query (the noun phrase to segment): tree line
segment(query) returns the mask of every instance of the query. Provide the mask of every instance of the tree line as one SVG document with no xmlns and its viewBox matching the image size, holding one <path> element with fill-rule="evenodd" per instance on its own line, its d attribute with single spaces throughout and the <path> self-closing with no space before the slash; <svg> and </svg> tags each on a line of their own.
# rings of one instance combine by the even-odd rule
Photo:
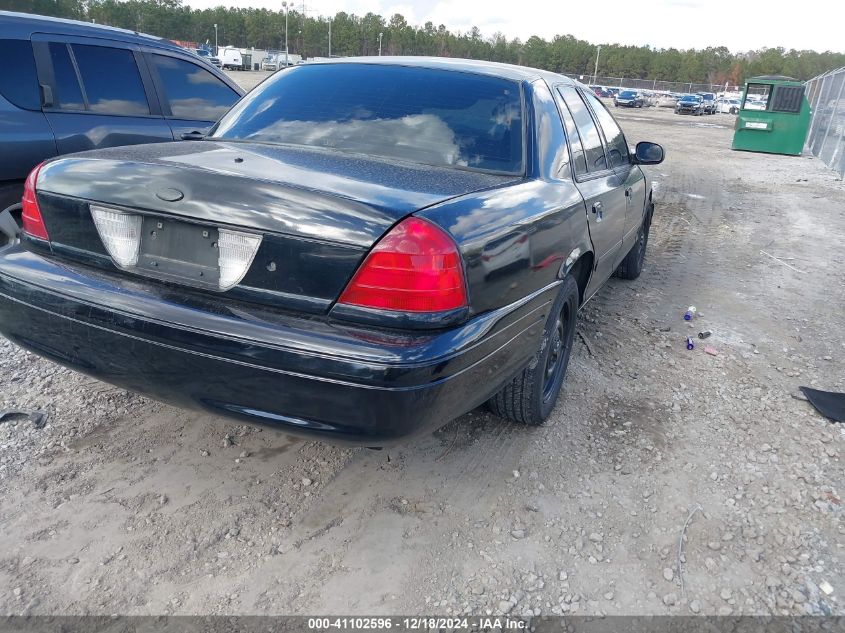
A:
<svg viewBox="0 0 845 633">
<path fill-rule="evenodd" d="M 498 33 L 485 38 L 477 27 L 465 32 L 452 32 L 444 26 L 428 22 L 421 26 L 410 25 L 400 13 L 387 18 L 371 13 L 361 16 L 340 12 L 331 17 L 313 15 L 307 8 L 304 12 L 301 7 L 288 12 L 289 51 L 307 57 L 326 57 L 329 53 L 329 31 L 331 35 L 331 54 L 337 56 L 378 55 L 380 34 L 383 55 L 431 55 L 468 58 L 514 63 L 566 73 L 589 76 L 593 74 L 597 50 L 596 45 L 569 35 L 560 35 L 548 40 L 535 36 L 523 41 Z M 179 0 L 0 0 L 0 9 L 84 20 L 143 32 L 170 39 L 214 44 L 216 23 L 219 45 L 283 50 L 285 45 L 285 12 L 264 9 L 219 7 L 201 10 L 188 7 Z M 733 54 L 726 47 L 709 47 L 702 50 L 658 49 L 647 46 L 602 44 L 598 70 L 600 76 L 718 84 L 742 84 L 746 78 L 758 75 L 779 74 L 805 80 L 834 68 L 845 66 L 845 53 L 789 50 L 779 47 Z"/>
</svg>

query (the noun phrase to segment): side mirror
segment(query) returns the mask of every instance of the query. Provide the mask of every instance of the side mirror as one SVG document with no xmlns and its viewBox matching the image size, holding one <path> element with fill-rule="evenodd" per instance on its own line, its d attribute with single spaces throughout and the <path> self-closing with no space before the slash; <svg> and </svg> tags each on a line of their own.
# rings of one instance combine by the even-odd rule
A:
<svg viewBox="0 0 845 633">
<path fill-rule="evenodd" d="M 655 165 L 663 162 L 665 153 L 663 147 L 659 144 L 646 141 L 637 143 L 635 151 L 635 164 L 648 165 Z"/>
</svg>

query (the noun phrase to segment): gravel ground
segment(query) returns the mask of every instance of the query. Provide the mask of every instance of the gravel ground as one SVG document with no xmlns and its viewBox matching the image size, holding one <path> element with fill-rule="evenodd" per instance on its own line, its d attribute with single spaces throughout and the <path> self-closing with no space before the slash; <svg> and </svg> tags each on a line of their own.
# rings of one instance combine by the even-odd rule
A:
<svg viewBox="0 0 845 633">
<path fill-rule="evenodd" d="M 667 162 L 653 169 L 657 205 L 645 272 L 635 283 L 613 280 L 585 307 L 563 397 L 546 427 L 521 429 L 478 409 L 433 434 L 389 451 L 338 448 L 155 403 L 46 362 L 5 341 L 0 342 L 0 408 L 44 409 L 50 416 L 44 429 L 24 420 L 0 423 L 0 613 L 127 614 L 509 613 L 514 614 L 844 614 L 842 430 L 796 396 L 799 384 L 845 391 L 845 254 L 845 190 L 818 160 L 730 152 L 733 116 L 683 117 L 652 109 L 618 112 L 630 140 L 652 139 L 666 145 Z M 685 338 L 707 328 L 713 335 L 688 352 Z M 681 315 L 693 303 L 700 317 L 686 324 Z"/>
</svg>

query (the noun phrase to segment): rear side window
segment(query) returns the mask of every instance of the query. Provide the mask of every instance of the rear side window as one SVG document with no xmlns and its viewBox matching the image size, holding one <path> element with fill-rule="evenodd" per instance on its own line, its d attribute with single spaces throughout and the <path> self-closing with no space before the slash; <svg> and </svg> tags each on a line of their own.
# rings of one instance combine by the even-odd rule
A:
<svg viewBox="0 0 845 633">
<path fill-rule="evenodd" d="M 335 63 L 297 66 L 276 74 L 248 95 L 223 118 L 214 133 L 214 137 L 313 147 L 430 165 L 447 166 L 511 174 L 523 173 L 523 113 L 521 90 L 518 83 L 496 77 L 439 69 L 358 63 Z"/>
<path fill-rule="evenodd" d="M 110 47 L 72 44 L 72 48 L 79 70 L 87 98 L 89 111 L 106 114 L 135 116 L 150 114 L 149 106 L 134 56 L 130 50 Z"/>
<path fill-rule="evenodd" d="M 629 162 L 627 144 L 623 134 L 618 125 L 605 107 L 602 102 L 590 93 L 584 93 L 585 97 L 592 108 L 604 133 L 611 165 L 613 167 L 618 167 Z"/>
<path fill-rule="evenodd" d="M 37 73 L 31 43 L 27 40 L 12 40 L 0 39 L 0 60 L 2 60 L 3 67 L 0 73 L 0 94 L 11 103 L 18 107 L 31 110 L 40 110 Z"/>
<path fill-rule="evenodd" d="M 53 96 L 54 100 L 54 107 L 69 110 L 85 110 L 85 105 L 75 69 L 71 60 L 68 47 L 65 43 L 49 43 L 49 49 L 53 67 L 56 85 L 56 92 Z"/>
<path fill-rule="evenodd" d="M 586 157 L 587 168 L 589 172 L 596 172 L 608 169 L 601 138 L 598 128 L 587 107 L 575 87 L 566 86 L 558 88 L 571 113 L 579 133 Z"/>
<path fill-rule="evenodd" d="M 238 94 L 212 73 L 206 69 L 187 61 L 160 55 L 151 55 L 164 88 L 166 100 L 169 104 L 172 117 L 213 122 L 218 120 L 239 98 Z"/>
<path fill-rule="evenodd" d="M 578 131 L 571 114 L 563 99 L 559 88 L 557 91 L 556 96 L 563 120 L 570 147 L 572 154 L 572 158 L 576 176 L 580 176 L 584 175 L 588 172 L 586 164 L 585 154 Z"/>
</svg>

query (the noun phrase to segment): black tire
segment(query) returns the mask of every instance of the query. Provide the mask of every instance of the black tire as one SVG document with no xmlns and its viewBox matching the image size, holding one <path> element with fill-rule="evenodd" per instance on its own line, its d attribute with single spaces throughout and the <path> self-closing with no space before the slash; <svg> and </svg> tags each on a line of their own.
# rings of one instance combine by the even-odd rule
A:
<svg viewBox="0 0 845 633">
<path fill-rule="evenodd" d="M 498 393 L 488 401 L 488 406 L 494 414 L 518 423 L 534 426 L 541 425 L 548 417 L 556 404 L 567 369 L 574 340 L 579 302 L 579 288 L 573 276 L 567 276 L 563 281 L 558 295 L 550 310 L 537 357 Z"/>
<path fill-rule="evenodd" d="M 637 234 L 636 240 L 631 249 L 613 274 L 620 278 L 630 280 L 638 278 L 642 271 L 644 262 L 650 228 L 653 207 L 652 206 L 644 219 Z"/>
</svg>

